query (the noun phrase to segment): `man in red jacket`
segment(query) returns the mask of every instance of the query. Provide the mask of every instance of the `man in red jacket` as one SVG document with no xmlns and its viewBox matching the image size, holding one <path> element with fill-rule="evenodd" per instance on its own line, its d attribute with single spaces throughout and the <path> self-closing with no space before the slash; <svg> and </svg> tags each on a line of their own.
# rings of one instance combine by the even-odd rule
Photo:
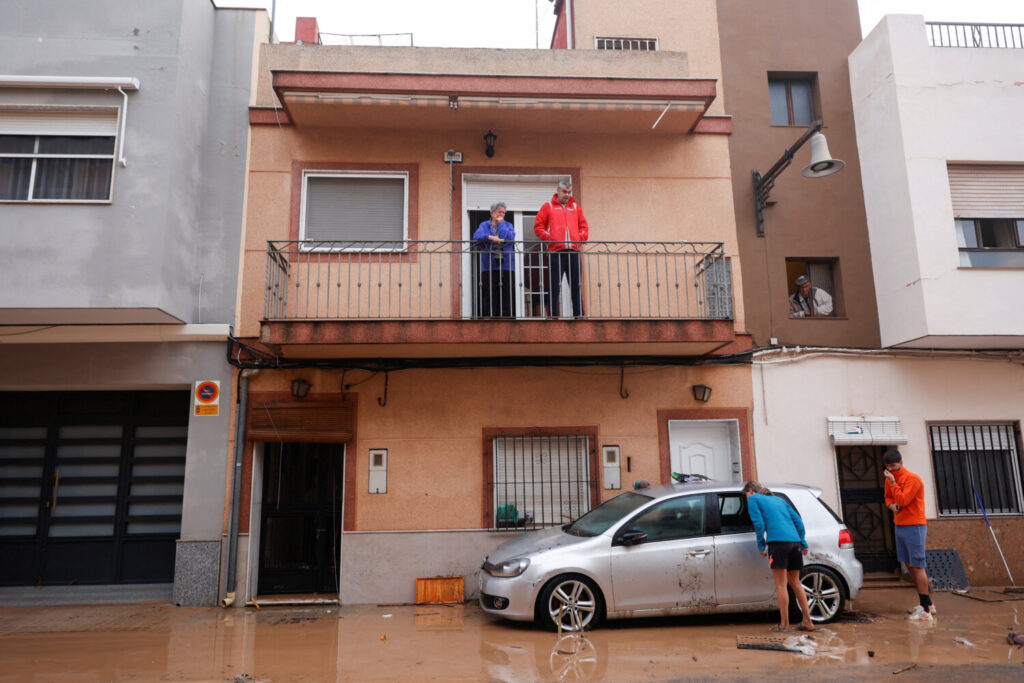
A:
<svg viewBox="0 0 1024 683">
<path fill-rule="evenodd" d="M 549 261 L 547 280 L 549 315 L 558 316 L 560 290 L 563 272 L 567 277 L 572 299 L 573 315 L 580 318 L 583 314 L 579 243 L 587 241 L 589 236 L 589 227 L 581 207 L 573 199 L 571 182 L 564 180 L 559 182 L 552 200 L 541 207 L 536 217 L 534 228 L 535 233 L 540 240 L 548 243 Z"/>
</svg>

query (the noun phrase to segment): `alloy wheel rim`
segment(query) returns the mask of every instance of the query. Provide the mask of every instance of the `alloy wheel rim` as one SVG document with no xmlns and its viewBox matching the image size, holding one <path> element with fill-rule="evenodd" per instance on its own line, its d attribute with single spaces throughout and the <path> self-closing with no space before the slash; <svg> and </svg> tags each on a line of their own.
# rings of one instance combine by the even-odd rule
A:
<svg viewBox="0 0 1024 683">
<path fill-rule="evenodd" d="M 834 616 L 839 610 L 842 596 L 840 588 L 831 577 L 821 572 L 813 571 L 800 578 L 804 588 L 812 621 L 817 622 L 824 622 Z"/>
<path fill-rule="evenodd" d="M 552 592 L 548 607 L 550 617 L 555 624 L 561 624 L 561 630 L 571 632 L 585 629 L 593 619 L 596 608 L 596 602 L 592 591 L 584 582 L 577 580 L 569 580 L 558 584 Z"/>
</svg>

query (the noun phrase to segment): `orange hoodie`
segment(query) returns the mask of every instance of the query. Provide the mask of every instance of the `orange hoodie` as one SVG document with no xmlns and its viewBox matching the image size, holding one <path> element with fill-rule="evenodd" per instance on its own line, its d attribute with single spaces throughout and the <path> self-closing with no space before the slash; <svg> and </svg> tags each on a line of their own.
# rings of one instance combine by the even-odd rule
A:
<svg viewBox="0 0 1024 683">
<path fill-rule="evenodd" d="M 890 482 L 886 477 L 884 493 L 886 505 L 894 503 L 899 504 L 900 510 L 894 514 L 894 524 L 899 525 L 921 525 L 926 524 L 923 483 L 919 476 L 911 472 L 904 467 L 892 472 L 896 483 Z"/>
</svg>

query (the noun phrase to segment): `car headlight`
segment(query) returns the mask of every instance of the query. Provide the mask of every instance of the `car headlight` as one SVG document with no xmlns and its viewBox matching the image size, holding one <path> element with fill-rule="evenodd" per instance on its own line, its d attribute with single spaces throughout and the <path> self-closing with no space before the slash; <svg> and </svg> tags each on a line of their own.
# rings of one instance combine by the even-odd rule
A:
<svg viewBox="0 0 1024 683">
<path fill-rule="evenodd" d="M 521 575 L 527 569 L 530 564 L 530 560 L 526 558 L 516 558 L 493 564 L 489 562 L 485 562 L 483 566 L 484 571 L 496 577 L 513 577 Z"/>
</svg>

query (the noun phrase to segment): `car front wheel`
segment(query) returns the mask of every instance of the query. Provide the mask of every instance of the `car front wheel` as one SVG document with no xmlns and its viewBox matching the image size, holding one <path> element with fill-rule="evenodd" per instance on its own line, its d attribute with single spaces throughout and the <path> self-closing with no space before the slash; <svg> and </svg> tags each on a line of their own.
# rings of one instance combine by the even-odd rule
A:
<svg viewBox="0 0 1024 683">
<path fill-rule="evenodd" d="M 552 579 L 542 590 L 538 604 L 538 618 L 545 627 L 554 631 L 577 632 L 592 628 L 601 621 L 603 614 L 603 600 L 599 590 L 591 580 L 579 575 L 564 575 Z"/>
<path fill-rule="evenodd" d="M 814 623 L 827 623 L 835 620 L 842 613 L 845 602 L 845 590 L 842 582 L 838 575 L 831 569 L 821 566 L 808 566 L 801 571 L 800 582 L 804 589 L 808 602 L 811 618 Z M 799 621 L 801 617 L 799 603 L 791 593 L 790 601 L 791 620 Z"/>
</svg>

